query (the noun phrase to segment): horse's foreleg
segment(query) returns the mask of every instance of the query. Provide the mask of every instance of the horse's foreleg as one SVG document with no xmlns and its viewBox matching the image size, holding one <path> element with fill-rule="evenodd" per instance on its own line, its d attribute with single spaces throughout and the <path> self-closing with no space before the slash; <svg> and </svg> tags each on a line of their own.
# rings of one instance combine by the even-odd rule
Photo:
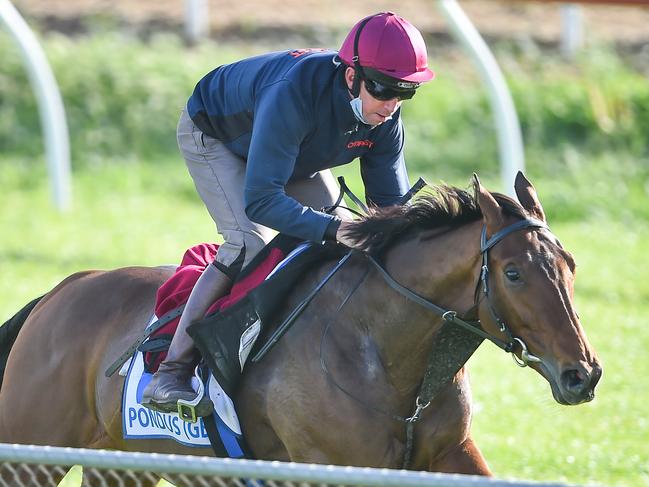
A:
<svg viewBox="0 0 649 487">
<path fill-rule="evenodd" d="M 492 474 L 484 457 L 477 446 L 471 438 L 467 438 L 464 442 L 448 452 L 446 455 L 431 462 L 429 466 L 429 471 L 439 472 L 491 476 Z"/>
</svg>

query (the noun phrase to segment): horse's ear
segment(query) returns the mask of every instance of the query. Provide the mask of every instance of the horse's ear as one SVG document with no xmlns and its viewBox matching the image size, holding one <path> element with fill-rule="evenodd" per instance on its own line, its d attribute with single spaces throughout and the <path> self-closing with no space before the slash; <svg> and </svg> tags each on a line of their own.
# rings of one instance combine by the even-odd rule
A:
<svg viewBox="0 0 649 487">
<path fill-rule="evenodd" d="M 531 215 L 540 220 L 545 222 L 546 220 L 545 214 L 537 195 L 535 188 L 523 174 L 520 170 L 516 176 L 514 185 L 515 191 L 519 201 L 525 210 L 527 210 Z"/>
<path fill-rule="evenodd" d="M 481 184 L 477 174 L 473 173 L 473 183 L 475 192 L 475 196 L 484 218 L 485 223 L 487 227 L 487 231 L 488 235 L 492 235 L 498 231 L 504 224 L 504 222 L 500 206 L 490 192 L 485 189 Z"/>
</svg>

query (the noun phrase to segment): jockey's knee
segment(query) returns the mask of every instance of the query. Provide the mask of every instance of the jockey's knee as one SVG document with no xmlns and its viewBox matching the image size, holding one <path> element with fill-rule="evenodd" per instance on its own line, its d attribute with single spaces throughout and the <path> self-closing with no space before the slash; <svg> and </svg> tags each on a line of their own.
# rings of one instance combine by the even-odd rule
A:
<svg viewBox="0 0 649 487">
<path fill-rule="evenodd" d="M 245 250 L 245 254 L 243 262 L 243 266 L 247 265 L 259 252 L 263 249 L 267 242 L 260 236 L 254 233 L 249 233 L 244 233 L 243 243 Z"/>
<path fill-rule="evenodd" d="M 260 236 L 253 233 L 245 232 L 241 232 L 233 238 L 228 238 L 218 249 L 215 265 L 229 277 L 234 280 L 243 267 L 249 263 L 263 248 L 266 244 L 265 240 Z"/>
</svg>

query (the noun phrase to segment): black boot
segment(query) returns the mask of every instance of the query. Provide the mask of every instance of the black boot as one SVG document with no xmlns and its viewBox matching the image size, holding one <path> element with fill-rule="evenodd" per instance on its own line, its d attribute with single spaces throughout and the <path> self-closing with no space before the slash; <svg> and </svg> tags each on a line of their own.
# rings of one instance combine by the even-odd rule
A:
<svg viewBox="0 0 649 487">
<path fill-rule="evenodd" d="M 170 347 L 166 360 L 160 364 L 159 368 L 143 392 L 142 405 L 151 409 L 167 413 L 179 412 L 178 401 L 190 402 L 195 400 L 197 395 L 191 385 L 191 381 L 194 369 L 198 361 L 193 342 L 184 330 L 178 329 Z M 205 394 L 194 408 L 194 417 L 201 417 L 209 415 L 214 408 L 211 401 Z M 178 344 L 181 340 L 176 340 L 179 335 L 184 335 L 182 340 L 189 343 Z M 182 346 L 188 347 L 183 350 Z"/>
</svg>

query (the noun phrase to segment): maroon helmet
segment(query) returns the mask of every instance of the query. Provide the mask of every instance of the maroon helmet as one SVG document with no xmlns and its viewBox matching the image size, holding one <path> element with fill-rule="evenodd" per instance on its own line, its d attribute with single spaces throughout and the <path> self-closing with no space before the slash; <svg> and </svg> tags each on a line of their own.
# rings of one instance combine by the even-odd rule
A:
<svg viewBox="0 0 649 487">
<path fill-rule="evenodd" d="M 426 46 L 421 34 L 411 23 L 392 12 L 383 12 L 362 19 L 352 29 L 345 39 L 339 51 L 339 58 L 349 66 L 355 68 L 356 74 L 353 91 L 356 97 L 360 79 L 370 79 L 397 91 L 401 90 L 412 91 L 422 83 L 432 80 L 436 74 L 428 68 Z"/>
</svg>

